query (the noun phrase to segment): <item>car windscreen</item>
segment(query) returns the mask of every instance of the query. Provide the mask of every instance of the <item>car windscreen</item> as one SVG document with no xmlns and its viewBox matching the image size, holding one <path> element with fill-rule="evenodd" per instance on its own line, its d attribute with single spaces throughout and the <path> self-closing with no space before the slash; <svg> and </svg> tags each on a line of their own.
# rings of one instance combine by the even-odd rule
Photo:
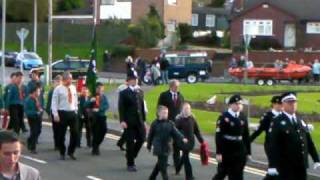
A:
<svg viewBox="0 0 320 180">
<path fill-rule="evenodd" d="M 24 59 L 38 59 L 38 56 L 34 54 L 24 54 L 23 58 L 24 56 Z"/>
</svg>

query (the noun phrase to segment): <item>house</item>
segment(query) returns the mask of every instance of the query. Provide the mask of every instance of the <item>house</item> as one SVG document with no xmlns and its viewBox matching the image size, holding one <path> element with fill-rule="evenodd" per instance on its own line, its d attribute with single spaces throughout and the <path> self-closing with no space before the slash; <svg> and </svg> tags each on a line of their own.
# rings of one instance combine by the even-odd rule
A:
<svg viewBox="0 0 320 180">
<path fill-rule="evenodd" d="M 320 5 L 320 0 L 234 0 L 232 11 L 231 26 L 230 30 L 231 36 L 231 44 L 233 47 L 242 46 L 243 42 L 243 38 L 245 34 L 249 34 L 254 38 L 264 37 L 262 38 L 271 38 L 278 42 L 283 48 L 288 48 L 292 49 L 301 48 L 305 48 L 320 49 L 320 13 L 319 9 Z"/>
<path fill-rule="evenodd" d="M 217 8 L 196 6 L 192 8 L 192 19 L 191 24 L 194 31 L 218 31 L 216 30 L 225 31 L 229 26 L 228 18 L 229 12 L 224 8 Z"/>
<path fill-rule="evenodd" d="M 154 6 L 157 10 L 166 27 L 166 32 L 171 32 L 175 31 L 176 28 L 179 23 L 186 23 L 191 24 L 192 10 L 192 0 L 136 0 L 132 1 L 132 22 L 135 23 L 137 22 L 149 12 L 149 8 L 150 6 Z"/>
<path fill-rule="evenodd" d="M 131 18 L 132 3 L 131 0 L 99 0 L 98 2 L 100 3 L 98 7 L 98 12 L 100 20 L 117 19 L 126 20 L 130 20 Z"/>
</svg>

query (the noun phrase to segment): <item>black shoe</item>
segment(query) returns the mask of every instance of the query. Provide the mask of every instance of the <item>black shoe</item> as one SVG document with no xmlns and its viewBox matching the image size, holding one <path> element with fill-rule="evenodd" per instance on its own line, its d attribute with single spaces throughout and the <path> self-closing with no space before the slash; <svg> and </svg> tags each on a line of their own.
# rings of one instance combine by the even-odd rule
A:
<svg viewBox="0 0 320 180">
<path fill-rule="evenodd" d="M 92 151 L 92 155 L 95 156 L 99 156 L 100 154 L 100 153 L 99 149 L 93 149 Z"/>
<path fill-rule="evenodd" d="M 195 180 L 195 177 L 191 176 L 193 177 L 186 177 L 186 180 Z"/>
<path fill-rule="evenodd" d="M 136 166 L 128 166 L 127 169 L 129 172 L 137 172 L 137 170 Z"/>
<path fill-rule="evenodd" d="M 65 160 L 65 155 L 60 155 L 60 160 Z"/>
<path fill-rule="evenodd" d="M 124 151 L 127 150 L 123 147 L 124 146 L 117 143 L 117 146 L 121 149 L 119 150 Z"/>
<path fill-rule="evenodd" d="M 88 142 L 87 145 L 88 148 L 91 148 L 92 147 L 92 143 Z"/>
<path fill-rule="evenodd" d="M 68 156 L 69 156 L 71 160 L 77 160 L 75 156 L 72 154 L 68 154 Z"/>
<path fill-rule="evenodd" d="M 57 147 L 58 146 L 54 147 L 54 151 L 58 151 L 60 149 Z"/>
</svg>

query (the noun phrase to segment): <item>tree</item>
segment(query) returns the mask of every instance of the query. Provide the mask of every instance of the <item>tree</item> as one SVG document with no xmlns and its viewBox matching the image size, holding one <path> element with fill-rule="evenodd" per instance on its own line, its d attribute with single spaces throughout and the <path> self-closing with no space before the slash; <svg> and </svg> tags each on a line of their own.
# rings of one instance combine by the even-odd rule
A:
<svg viewBox="0 0 320 180">
<path fill-rule="evenodd" d="M 61 11 L 67 11 L 75 9 L 82 8 L 84 5 L 84 1 L 82 0 L 62 0 L 58 2 L 58 6 L 57 10 L 60 12 Z"/>
<path fill-rule="evenodd" d="M 8 1 L 7 2 L 7 13 L 8 19 L 9 19 L 16 22 L 32 22 L 33 20 L 33 0 L 10 0 Z M 43 22 L 47 20 L 48 8 L 48 0 L 38 0 L 37 8 L 38 12 L 38 20 Z M 56 1 L 57 0 L 53 0 L 53 5 L 55 5 Z"/>
<path fill-rule="evenodd" d="M 225 0 L 212 0 L 211 6 L 212 5 L 214 7 L 223 7 L 223 6 L 225 2 Z"/>
<path fill-rule="evenodd" d="M 150 9 L 146 17 L 140 19 L 138 23 L 129 25 L 129 33 L 133 39 L 136 45 L 142 47 L 146 48 L 153 47 L 157 45 L 158 41 L 164 37 L 164 26 L 162 21 L 158 13 L 154 7 L 150 5 Z"/>
<path fill-rule="evenodd" d="M 192 35 L 192 28 L 189 24 L 185 23 L 180 23 L 178 26 L 178 31 L 180 35 L 181 43 L 185 43 L 190 40 L 191 40 L 193 36 Z"/>
</svg>

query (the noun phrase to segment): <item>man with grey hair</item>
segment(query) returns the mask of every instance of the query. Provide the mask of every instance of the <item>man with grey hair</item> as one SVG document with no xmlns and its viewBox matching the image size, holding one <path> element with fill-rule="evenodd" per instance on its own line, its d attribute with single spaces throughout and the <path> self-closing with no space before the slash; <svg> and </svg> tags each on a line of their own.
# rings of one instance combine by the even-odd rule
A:
<svg viewBox="0 0 320 180">
<path fill-rule="evenodd" d="M 166 91 L 161 93 L 158 100 L 158 106 L 160 105 L 165 106 L 167 107 L 169 112 L 168 119 L 174 122 L 176 118 L 177 115 L 181 112 L 182 106 L 184 102 L 184 98 L 180 92 L 179 91 L 180 82 L 178 80 L 174 79 L 169 81 L 169 90 Z M 173 158 L 176 169 L 178 171 L 177 167 L 179 163 L 180 159 L 180 151 L 177 145 L 177 143 L 173 142 Z"/>
<path fill-rule="evenodd" d="M 76 148 L 78 136 L 79 134 L 77 126 L 78 122 L 77 116 L 78 106 L 78 98 L 76 88 L 72 83 L 72 74 L 69 72 L 65 72 L 63 75 L 63 81 L 62 85 L 56 87 L 53 92 L 52 99 L 51 107 L 53 116 L 53 120 L 59 124 L 58 146 L 60 153 L 60 159 L 65 161 L 65 154 L 66 150 L 65 143 L 65 137 L 68 126 L 70 129 L 70 141 L 68 149 L 68 155 L 72 160 L 76 160 L 74 153 Z"/>
</svg>

